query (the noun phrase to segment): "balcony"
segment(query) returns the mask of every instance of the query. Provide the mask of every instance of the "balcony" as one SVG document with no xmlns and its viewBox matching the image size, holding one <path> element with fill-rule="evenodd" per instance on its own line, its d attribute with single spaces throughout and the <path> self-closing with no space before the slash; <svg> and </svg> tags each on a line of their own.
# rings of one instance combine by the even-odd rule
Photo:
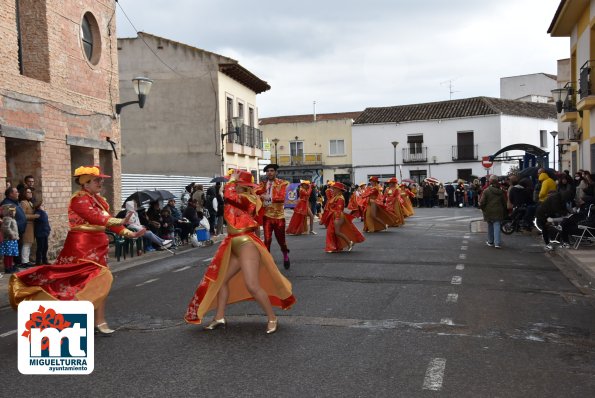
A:
<svg viewBox="0 0 595 398">
<path fill-rule="evenodd" d="M 478 160 L 478 145 L 459 145 L 457 146 L 452 146 L 452 161 L 465 161 Z"/>
<path fill-rule="evenodd" d="M 417 147 L 415 148 L 403 148 L 402 155 L 403 163 L 427 163 L 427 147 Z"/>
<path fill-rule="evenodd" d="M 322 153 L 307 153 L 300 155 L 286 155 L 282 154 L 278 155 L 278 163 L 280 167 L 287 166 L 305 166 L 322 165 Z"/>
<path fill-rule="evenodd" d="M 595 62 L 594 60 L 590 60 L 584 63 L 580 68 L 579 75 L 579 88 L 578 92 L 579 96 L 579 100 L 576 105 L 576 109 L 581 113 L 585 110 L 589 110 L 595 107 L 595 96 L 592 89 L 591 76 L 592 70 L 591 63 Z M 572 120 L 566 120 L 569 121 L 574 121 Z"/>
<path fill-rule="evenodd" d="M 243 125 L 240 130 L 240 134 L 231 134 L 227 135 L 227 139 L 226 152 L 232 154 L 241 154 L 251 156 L 262 157 L 263 139 L 262 131 L 248 125 Z M 228 129 L 228 133 L 233 131 L 233 127 L 229 126 Z"/>
</svg>

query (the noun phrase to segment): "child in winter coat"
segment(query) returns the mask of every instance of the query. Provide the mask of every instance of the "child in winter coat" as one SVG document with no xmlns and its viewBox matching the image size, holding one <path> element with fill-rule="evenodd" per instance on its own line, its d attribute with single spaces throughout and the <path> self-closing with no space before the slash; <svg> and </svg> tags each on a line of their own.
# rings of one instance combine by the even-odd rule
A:
<svg viewBox="0 0 595 398">
<path fill-rule="evenodd" d="M 4 205 L 2 208 L 2 223 L 1 227 L 3 236 L 3 240 L 0 246 L 0 254 L 3 256 L 3 260 L 5 273 L 10 274 L 16 272 L 16 267 L 14 264 L 14 257 L 19 257 L 18 242 L 19 237 L 17 224 L 15 219 L 16 209 L 13 205 Z"/>
<path fill-rule="evenodd" d="M 37 245 L 36 256 L 36 265 L 48 264 L 47 254 L 48 250 L 48 240 L 51 229 L 49 222 L 48 216 L 42 201 L 35 206 L 35 214 L 40 216 L 34 221 L 34 234 Z"/>
</svg>

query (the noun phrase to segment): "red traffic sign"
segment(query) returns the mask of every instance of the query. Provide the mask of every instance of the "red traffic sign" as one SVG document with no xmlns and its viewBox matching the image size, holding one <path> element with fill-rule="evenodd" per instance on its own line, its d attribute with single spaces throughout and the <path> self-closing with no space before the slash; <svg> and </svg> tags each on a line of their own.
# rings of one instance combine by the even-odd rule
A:
<svg viewBox="0 0 595 398">
<path fill-rule="evenodd" d="M 483 156 L 482 159 L 481 163 L 484 168 L 488 169 L 492 167 L 493 166 L 493 162 L 489 160 L 489 156 Z"/>
</svg>

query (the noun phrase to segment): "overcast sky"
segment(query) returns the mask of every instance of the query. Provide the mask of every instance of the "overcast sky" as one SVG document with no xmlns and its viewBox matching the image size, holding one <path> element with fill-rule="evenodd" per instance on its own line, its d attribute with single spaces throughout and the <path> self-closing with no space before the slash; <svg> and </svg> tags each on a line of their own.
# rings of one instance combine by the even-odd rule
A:
<svg viewBox="0 0 595 398">
<path fill-rule="evenodd" d="M 121 6 L 137 29 L 236 59 L 247 69 L 270 84 L 272 89 L 256 97 L 260 117 L 312 113 L 315 100 L 317 113 L 359 111 L 368 107 L 397 105 L 448 100 L 450 95 L 449 80 L 452 85 L 452 99 L 480 96 L 499 97 L 499 78 L 542 72 L 556 75 L 556 60 L 569 57 L 569 38 L 552 38 L 546 33 L 560 0 L 315 0 L 302 0 L 289 2 L 284 0 L 227 1 L 183 0 L 118 0 Z M 117 20 L 118 37 L 136 37 L 135 31 L 118 7 Z"/>
</svg>

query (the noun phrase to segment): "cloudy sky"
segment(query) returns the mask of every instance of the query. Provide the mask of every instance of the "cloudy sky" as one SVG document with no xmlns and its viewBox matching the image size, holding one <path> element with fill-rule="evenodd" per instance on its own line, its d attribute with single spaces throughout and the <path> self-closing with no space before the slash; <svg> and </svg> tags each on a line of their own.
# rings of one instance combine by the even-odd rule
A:
<svg viewBox="0 0 595 398">
<path fill-rule="evenodd" d="M 217 1 L 195 0 L 119 0 L 117 19 L 118 37 L 136 37 L 135 31 L 122 12 L 130 18 L 136 29 L 234 58 L 253 73 L 270 84 L 272 89 L 257 97 L 260 117 L 312 113 L 315 100 L 317 113 L 357 111 L 374 106 L 386 106 L 448 100 L 451 94 L 453 99 L 480 96 L 499 97 L 499 77 L 545 72 L 556 75 L 556 60 L 569 57 L 569 38 L 550 38 L 547 31 L 560 0 L 366 0 L 303 0 L 290 2 L 282 0 L 259 0 L 251 2 L 236 0 Z"/>
</svg>

